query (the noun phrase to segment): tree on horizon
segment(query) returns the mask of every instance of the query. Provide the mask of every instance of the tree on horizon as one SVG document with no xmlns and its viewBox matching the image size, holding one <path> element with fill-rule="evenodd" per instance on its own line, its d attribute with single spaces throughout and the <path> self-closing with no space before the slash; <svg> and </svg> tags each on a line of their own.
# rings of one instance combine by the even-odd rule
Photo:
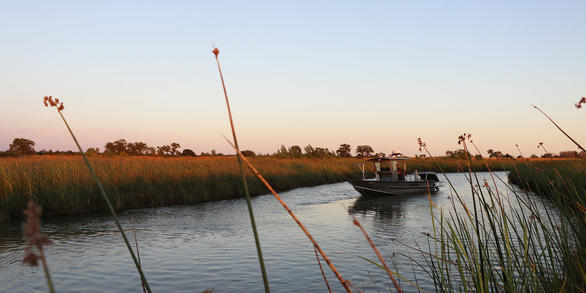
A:
<svg viewBox="0 0 586 293">
<path fill-rule="evenodd" d="M 196 156 L 196 154 L 193 150 L 189 149 L 184 149 L 182 153 L 183 156 Z"/>
<path fill-rule="evenodd" d="M 357 157 L 371 157 L 374 152 L 373 148 L 371 146 L 367 145 L 358 145 L 356 148 L 356 153 Z"/>
<path fill-rule="evenodd" d="M 336 150 L 336 152 L 337 156 L 342 157 L 352 157 L 351 152 L 351 146 L 348 144 L 341 144 L 338 150 Z"/>
<path fill-rule="evenodd" d="M 35 143 L 34 141 L 28 139 L 22 138 L 14 138 L 12 142 L 13 143 L 9 145 L 9 150 L 7 151 L 18 155 L 32 155 L 36 153 L 34 149 Z"/>
<path fill-rule="evenodd" d="M 105 153 L 107 152 L 117 154 L 126 153 L 127 151 L 127 143 L 125 139 L 119 139 L 113 142 L 107 142 L 104 147 L 105 149 Z"/>
<path fill-rule="evenodd" d="M 291 146 L 288 150 L 290 156 L 295 157 L 302 157 L 303 154 L 301 148 L 297 145 L 293 145 L 295 146 Z"/>
</svg>

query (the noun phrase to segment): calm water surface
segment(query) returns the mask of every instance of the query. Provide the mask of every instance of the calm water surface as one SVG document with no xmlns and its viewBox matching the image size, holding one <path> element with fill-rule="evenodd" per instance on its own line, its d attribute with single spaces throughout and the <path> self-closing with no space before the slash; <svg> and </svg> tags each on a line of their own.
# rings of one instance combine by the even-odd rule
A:
<svg viewBox="0 0 586 293">
<path fill-rule="evenodd" d="M 132 210 L 119 213 L 125 229 L 136 231 L 143 266 L 153 292 L 200 292 L 208 288 L 214 288 L 216 292 L 262 292 L 263 286 L 245 202 L 240 199 L 192 205 Z M 387 292 L 391 284 L 386 273 L 358 256 L 376 260 L 376 256 L 357 227 L 353 226 L 351 215 L 356 215 L 375 242 L 383 255 L 390 262 L 393 258 L 398 272 L 411 280 L 417 279 L 419 286 L 433 292 L 433 286 L 423 269 L 412 263 L 407 256 L 422 260 L 419 253 L 401 244 L 426 243 L 426 238 L 422 233 L 432 232 L 432 228 L 428 197 L 424 194 L 397 197 L 363 198 L 346 182 L 282 192 L 281 196 L 313 235 L 344 277 L 352 282 L 355 287 L 370 292 Z M 57 292 L 141 292 L 140 280 L 122 239 L 109 216 L 102 213 L 68 217 L 55 217 L 44 219 L 43 229 L 55 243 L 45 251 Z M 312 244 L 272 195 L 257 196 L 252 200 L 271 288 L 274 292 L 327 291 L 317 263 Z M 0 223 L 0 292 L 47 292 L 42 269 L 21 266 L 25 242 L 19 222 Z M 447 174 L 468 201 L 470 188 L 464 174 Z M 438 205 L 450 206 L 450 190 L 445 186 L 431 198 Z M 336 278 L 322 261 L 329 282 L 335 292 L 344 291 Z M 417 291 L 414 287 L 402 281 L 405 291 Z M 480 177 L 490 179 L 488 173 L 478 173 Z M 506 173 L 496 173 L 506 181 Z M 130 239 L 134 241 L 133 232 L 128 232 Z"/>
</svg>

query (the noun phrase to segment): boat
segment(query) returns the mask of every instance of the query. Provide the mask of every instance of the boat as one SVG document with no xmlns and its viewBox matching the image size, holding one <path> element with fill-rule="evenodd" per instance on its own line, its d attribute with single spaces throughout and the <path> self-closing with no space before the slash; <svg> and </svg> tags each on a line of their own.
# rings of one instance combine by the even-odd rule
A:
<svg viewBox="0 0 586 293">
<path fill-rule="evenodd" d="M 405 174 L 407 158 L 399 154 L 394 153 L 389 157 L 376 157 L 368 159 L 358 165 L 362 172 L 363 178 L 358 180 L 347 180 L 360 194 L 367 196 L 376 195 L 390 196 L 410 194 L 418 194 L 435 193 L 439 191 L 440 183 L 439 179 L 436 173 L 427 171 L 421 172 L 416 171 L 411 174 Z M 375 178 L 365 179 L 365 165 L 366 161 L 372 163 L 375 171 Z"/>
</svg>

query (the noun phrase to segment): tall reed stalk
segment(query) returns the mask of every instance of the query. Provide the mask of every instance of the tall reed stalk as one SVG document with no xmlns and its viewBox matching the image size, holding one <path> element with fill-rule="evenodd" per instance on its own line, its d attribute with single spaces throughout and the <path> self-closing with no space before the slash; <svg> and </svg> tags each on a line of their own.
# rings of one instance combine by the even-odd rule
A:
<svg viewBox="0 0 586 293">
<path fill-rule="evenodd" d="M 261 246 L 257 230 L 252 206 L 250 198 L 250 193 L 248 187 L 248 185 L 240 157 L 238 157 L 238 162 L 240 173 L 242 178 L 242 182 L 249 214 L 254 237 L 259 261 L 260 266 L 264 284 L 265 292 L 270 292 L 269 284 L 267 275 L 264 263 Z M 222 73 L 221 68 L 218 57 L 219 52 L 219 48 L 214 48 L 213 52 L 215 56 L 221 80 L 226 103 L 235 148 L 239 153 L 239 148 L 232 116 L 229 101 L 225 84 Z"/>
<path fill-rule="evenodd" d="M 560 131 L 582 150 L 586 152 L 586 150 L 576 141 L 561 128 L 553 119 L 537 106 L 533 105 L 533 107 L 539 111 L 555 125 Z M 580 103 L 577 105 L 581 105 L 581 101 Z M 576 107 L 579 108 L 581 107 Z"/>
<path fill-rule="evenodd" d="M 324 271 L 322 266 L 321 263 L 318 253 L 317 248 L 314 247 L 314 250 L 317 262 L 321 272 L 323 278 L 326 285 L 328 289 L 328 292 L 332 293 L 332 290 L 330 286 Z"/>
<path fill-rule="evenodd" d="M 62 113 L 64 107 L 62 102 L 57 99 L 53 100 L 51 96 L 43 97 L 45 106 L 55 107 L 66 126 L 75 143 L 99 189 L 103 198 L 104 199 L 111 214 L 114 219 L 129 252 L 135 264 L 140 276 L 142 282 L 149 293 L 152 292 L 144 274 L 141 266 L 134 252 L 121 224 L 111 203 L 111 202 L 104 189 L 101 182 L 84 152 L 81 147 L 77 139 Z"/>
<path fill-rule="evenodd" d="M 350 286 L 352 285 L 350 281 L 343 278 L 317 242 L 289 207 L 285 203 L 278 194 L 268 182 L 258 171 L 246 157 L 226 138 L 226 140 L 235 150 L 237 154 L 253 173 L 254 175 L 258 177 L 261 181 L 269 190 L 275 197 L 284 208 L 307 236 L 314 246 L 322 256 L 324 260 L 329 266 L 336 276 L 340 282 L 348 292 L 352 292 Z"/>
<path fill-rule="evenodd" d="M 371 247 L 379 259 L 379 260 L 387 273 L 389 277 L 392 281 L 396 289 L 399 293 L 403 292 L 400 286 L 397 281 L 393 275 L 386 262 L 378 250 L 376 246 L 365 230 L 355 216 L 352 216 L 353 220 L 353 224 L 357 226 L 362 232 L 365 237 L 369 243 Z"/>
</svg>

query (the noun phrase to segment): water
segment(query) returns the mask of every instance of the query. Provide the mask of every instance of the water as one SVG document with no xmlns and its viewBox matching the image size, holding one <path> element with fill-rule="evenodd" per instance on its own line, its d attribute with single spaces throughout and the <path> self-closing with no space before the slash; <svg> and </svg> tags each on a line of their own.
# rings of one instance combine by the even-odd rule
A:
<svg viewBox="0 0 586 293">
<path fill-rule="evenodd" d="M 214 288 L 216 292 L 262 292 L 263 285 L 245 202 L 239 199 L 193 205 L 131 210 L 119 213 L 124 228 L 136 231 L 141 260 L 148 280 L 154 292 L 200 292 L 208 288 Z M 353 226 L 351 215 L 356 215 L 389 264 L 401 274 L 411 280 L 417 279 L 419 286 L 433 292 L 433 284 L 422 268 L 410 261 L 408 256 L 422 260 L 420 253 L 402 244 L 426 243 L 425 233 L 433 233 L 428 198 L 425 194 L 371 199 L 362 197 L 346 182 L 282 192 L 281 196 L 316 239 L 345 279 L 349 279 L 356 288 L 371 292 L 388 291 L 392 284 L 385 272 L 359 257 L 378 260 L 357 226 Z M 139 275 L 113 222 L 107 214 L 90 214 L 70 217 L 55 217 L 44 219 L 43 229 L 54 243 L 45 249 L 56 292 L 141 292 Z M 252 199 L 271 289 L 275 292 L 327 291 L 311 243 L 292 219 L 272 195 L 263 195 Z M 19 222 L 0 223 L 0 292 L 46 292 L 47 288 L 42 269 L 21 266 L 25 243 Z M 470 187 L 464 174 L 447 174 L 461 194 L 470 194 Z M 450 207 L 450 191 L 447 185 L 430 198 L 439 206 Z M 335 292 L 343 291 L 342 285 L 322 260 L 327 279 Z M 406 292 L 417 290 L 402 280 L 401 284 Z M 488 173 L 478 173 L 481 181 L 485 178 L 491 182 Z M 129 230 L 128 237 L 134 244 L 134 234 Z M 497 172 L 498 176 L 506 180 L 505 172 Z M 499 183 L 500 190 L 506 190 L 504 184 Z M 472 202 L 468 195 L 464 200 Z"/>
</svg>

